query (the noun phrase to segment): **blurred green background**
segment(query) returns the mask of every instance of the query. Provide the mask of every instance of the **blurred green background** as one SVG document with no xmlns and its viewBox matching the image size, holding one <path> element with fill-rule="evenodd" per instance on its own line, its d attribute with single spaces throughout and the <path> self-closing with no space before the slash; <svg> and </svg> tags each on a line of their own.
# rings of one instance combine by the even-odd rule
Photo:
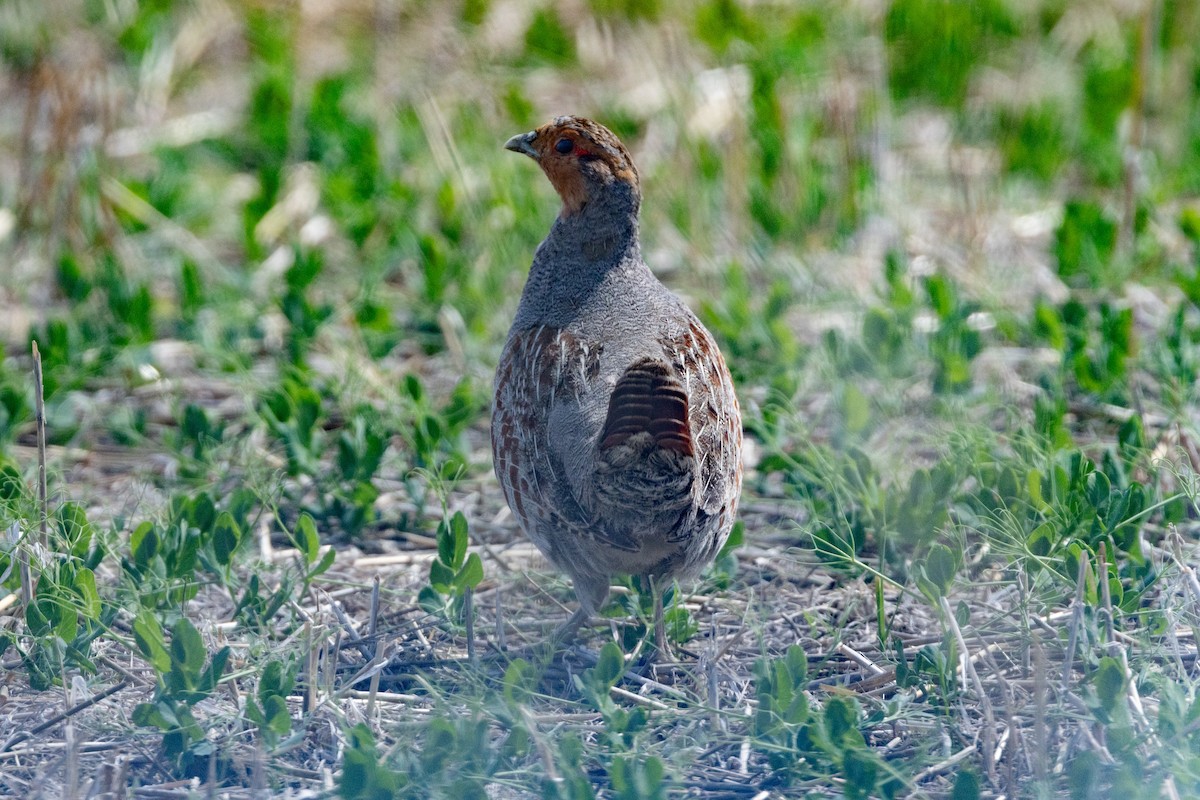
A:
<svg viewBox="0 0 1200 800">
<path fill-rule="evenodd" d="M 740 754 L 743 722 L 759 769 L 781 781 L 886 794 L 928 779 L 1013 791 L 1032 770 L 1041 792 L 1154 791 L 1174 774 L 1181 797 L 1196 789 L 1195 623 L 1171 583 L 1170 532 L 1194 542 L 1200 433 L 1200 4 L 1191 0 L 929 0 L 784 2 L 583 0 L 235 2 L 220 0 L 3 0 L 0 12 L 0 530 L 35 530 L 32 340 L 43 354 L 55 521 L 36 614 L 1 631 L 36 691 L 96 669 L 90 647 L 121 645 L 155 674 L 160 707 L 184 715 L 204 693 L 172 692 L 169 674 L 200 682 L 207 646 L 180 621 L 186 604 L 223 592 L 212 618 L 236 621 L 252 674 L 271 656 L 259 689 L 255 734 L 272 747 L 291 729 L 286 702 L 299 661 L 271 637 L 302 625 L 289 601 L 331 567 L 318 544 L 337 543 L 342 554 L 440 549 L 430 576 L 414 567 L 387 607 L 427 611 L 439 647 L 461 642 L 462 596 L 488 573 L 467 541 L 509 545 L 516 535 L 491 474 L 486 432 L 493 370 L 533 252 L 558 210 L 552 189 L 532 163 L 501 148 L 507 138 L 563 113 L 592 116 L 629 145 L 643 178 L 643 250 L 653 270 L 695 308 L 722 344 L 739 389 L 749 436 L 744 558 L 726 552 L 699 590 L 750 620 L 761 651 L 733 653 L 731 671 L 781 718 L 727 716 L 710 752 L 611 704 L 614 675 L 589 672 L 587 699 L 613 737 L 589 755 L 572 739 L 551 754 L 497 754 L 478 744 L 489 730 L 541 731 L 493 709 L 470 723 L 444 695 L 429 728 L 388 731 L 403 758 L 405 741 L 451 741 L 479 780 L 545 760 L 576 781 L 553 797 L 588 797 L 594 779 L 621 797 L 663 796 L 710 753 Z M 988 756 L 946 779 L 921 771 L 950 755 L 930 730 L 970 742 L 979 699 L 960 695 L 947 596 L 957 616 L 1028 647 L 1033 617 L 1057 615 L 1072 599 L 1121 617 L 1144 693 L 1156 695 L 1151 723 L 1119 714 L 1132 675 L 1110 654 L 1098 611 L 1072 685 L 1086 700 L 1057 706 L 1058 771 L 1026 719 L 1005 785 Z M 805 619 L 809 659 L 847 638 L 891 669 L 903 703 L 841 700 L 825 704 L 823 751 L 803 700 L 805 652 L 787 651 L 774 606 L 755 605 L 765 555 L 780 569 L 807 570 L 874 594 L 875 610 Z M 185 775 L 210 756 L 205 732 L 142 710 L 132 725 L 164 733 L 164 762 Z M 389 785 L 368 734 L 347 735 L 362 779 Z M 254 560 L 254 533 L 298 551 L 297 566 Z M 2 586 L 17 592 L 16 556 L 29 540 L 0 547 Z M 887 741 L 911 721 L 915 732 L 889 778 Z M 521 675 L 506 675 L 505 703 L 535 702 Z M 1071 733 L 1091 724 L 1114 732 L 1111 752 Z M 671 637 L 687 642 L 699 629 L 677 603 Z M 699 702 L 657 724 L 699 725 Z M 404 767 L 451 784 L 440 763 Z M 171 661 L 163 644 L 168 627 L 187 655 Z M 250 724 L 237 708 L 220 718 L 237 732 Z M 1008 675 L 1032 684 L 1029 653 Z M 613 613 L 635 619 L 635 599 Z M 365 588 L 361 572 L 336 578 Z"/>
</svg>

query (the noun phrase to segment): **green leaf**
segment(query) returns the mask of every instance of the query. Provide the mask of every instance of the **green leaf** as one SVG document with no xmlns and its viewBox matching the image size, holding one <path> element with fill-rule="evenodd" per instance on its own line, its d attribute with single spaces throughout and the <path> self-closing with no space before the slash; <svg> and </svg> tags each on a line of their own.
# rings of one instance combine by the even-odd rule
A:
<svg viewBox="0 0 1200 800">
<path fill-rule="evenodd" d="M 296 545 L 305 557 L 306 564 L 311 565 L 319 555 L 320 542 L 313 518 L 307 513 L 303 513 L 299 518 L 296 529 Z"/>
<path fill-rule="evenodd" d="M 454 728 L 447 719 L 435 718 L 429 722 L 425 732 L 424 742 L 420 754 L 420 759 L 426 774 L 436 774 L 444 768 L 447 761 L 455 755 L 457 736 Z"/>
<path fill-rule="evenodd" d="M 146 727 L 152 727 L 161 730 L 170 730 L 177 727 L 178 723 L 173 714 L 163 713 L 169 709 L 161 701 L 157 703 L 142 703 L 136 706 L 132 715 L 132 719 L 135 724 Z"/>
<path fill-rule="evenodd" d="M 151 561 L 157 553 L 160 541 L 160 537 L 153 523 L 149 522 L 143 522 L 131 533 L 130 547 L 135 565 L 143 570 L 147 569 Z"/>
<path fill-rule="evenodd" d="M 201 532 L 211 532 L 217 514 L 215 505 L 210 495 L 206 492 L 201 492 L 192 500 L 187 516 L 188 521 Z"/>
<path fill-rule="evenodd" d="M 455 577 L 453 583 L 455 590 L 460 592 L 469 588 L 474 589 L 483 579 L 483 567 L 478 553 L 471 553 L 464 564 Z"/>
<path fill-rule="evenodd" d="M 430 584 L 438 593 L 445 594 L 450 591 L 455 579 L 455 573 L 444 563 L 440 560 L 433 560 L 430 565 Z"/>
<path fill-rule="evenodd" d="M 260 707 L 258 701 L 252 697 L 246 698 L 245 713 L 246 718 L 261 728 L 266 727 L 267 719 L 265 713 Z"/>
<path fill-rule="evenodd" d="M 734 524 L 726 541 L 722 547 L 717 557 L 718 561 L 722 559 L 740 547 L 744 542 L 745 525 L 741 520 Z"/>
<path fill-rule="evenodd" d="M 69 605 L 61 605 L 58 610 L 58 619 L 54 626 L 55 634 L 66 642 L 70 642 L 75 639 L 78 629 L 78 613 L 75 608 Z"/>
<path fill-rule="evenodd" d="M 277 660 L 270 660 L 263 671 L 259 681 L 258 693 L 259 697 L 264 699 L 272 695 L 280 694 L 285 692 L 283 674 L 283 663 Z"/>
<path fill-rule="evenodd" d="M 349 800 L 383 800 L 397 796 L 402 783 L 402 777 L 379 765 L 375 742 L 367 726 L 361 722 L 349 731 L 350 746 L 346 748 L 339 790 L 340 795 Z"/>
<path fill-rule="evenodd" d="M 555 8 L 537 10 L 525 34 L 525 44 L 527 52 L 557 66 L 564 66 L 573 62 L 576 56 L 573 37 L 566 32 Z"/>
<path fill-rule="evenodd" d="M 957 569 L 956 558 L 949 548 L 939 543 L 935 543 L 931 546 L 921 570 L 935 592 L 935 596 L 939 598 L 946 595 L 954 579 Z"/>
<path fill-rule="evenodd" d="M 134 620 L 133 629 L 135 640 L 141 653 L 160 675 L 169 671 L 171 667 L 171 658 L 167 650 L 161 627 L 156 617 L 148 610 L 142 609 Z"/>
<path fill-rule="evenodd" d="M 87 619 L 91 621 L 98 620 L 101 609 L 101 603 L 98 593 L 94 574 L 91 569 L 81 568 L 76 573 L 74 579 L 74 589 L 80 600 L 79 611 Z"/>
<path fill-rule="evenodd" d="M 439 526 L 437 534 L 438 556 L 438 560 L 444 565 L 448 567 L 454 567 L 454 557 L 456 546 L 453 530 L 448 520 L 443 519 Z"/>
<path fill-rule="evenodd" d="M 615 642 L 609 640 L 601 650 L 596 666 L 587 672 L 593 687 L 600 693 L 606 693 L 613 686 L 625 671 L 625 663 L 623 653 Z"/>
<path fill-rule="evenodd" d="M 405 375 L 403 388 L 405 392 L 413 402 L 418 404 L 422 403 L 424 394 L 423 388 L 419 378 L 414 374 L 410 373 Z"/>
<path fill-rule="evenodd" d="M 336 551 L 331 546 L 325 553 L 321 560 L 307 575 L 307 579 L 311 580 L 327 571 L 331 567 L 335 560 L 336 556 Z"/>
<path fill-rule="evenodd" d="M 267 722 L 265 727 L 273 733 L 283 736 L 290 732 L 292 723 L 288 707 L 284 697 L 277 695 L 273 695 L 265 699 L 263 712 L 266 718 Z"/>
<path fill-rule="evenodd" d="M 865 799 L 871 796 L 875 789 L 878 763 L 875 757 L 867 750 L 854 747 L 847 749 L 844 753 L 842 766 L 846 781 L 844 788 L 844 796 L 853 800 Z"/>
<path fill-rule="evenodd" d="M 1027 540 L 1026 545 L 1031 555 L 1043 557 L 1049 554 L 1054 548 L 1056 528 L 1052 522 L 1044 522 L 1032 531 Z"/>
<path fill-rule="evenodd" d="M 188 404 L 184 410 L 180 426 L 181 435 L 185 438 L 192 441 L 198 441 L 203 437 L 210 435 L 211 425 L 205 410 L 194 404 Z"/>
<path fill-rule="evenodd" d="M 699 626 L 685 606 L 679 605 L 673 605 L 664 613 L 664 628 L 669 641 L 673 643 L 680 644 L 687 642 L 698 632 Z"/>
<path fill-rule="evenodd" d="M 529 693 L 534 681 L 532 666 L 525 659 L 517 658 L 507 667 L 503 680 L 503 692 L 505 700 L 511 706 L 519 706 L 528 701 Z"/>
<path fill-rule="evenodd" d="M 957 774 L 951 796 L 951 800 L 978 800 L 981 794 L 981 787 L 978 775 L 973 770 L 961 770 Z"/>
<path fill-rule="evenodd" d="M 451 520 L 451 529 L 453 533 L 454 548 L 453 559 L 449 564 L 454 568 L 462 565 L 469 543 L 467 519 L 461 511 L 455 513 Z"/>
<path fill-rule="evenodd" d="M 823 712 L 823 720 L 829 743 L 836 748 L 842 746 L 850 733 L 855 730 L 857 718 L 857 708 L 855 702 L 851 699 L 839 696 L 831 698 L 826 702 Z"/>
<path fill-rule="evenodd" d="M 185 618 L 181 618 L 172 629 L 171 657 L 172 665 L 180 665 L 188 675 L 198 676 L 203 668 L 206 652 L 202 639 L 197 629 Z"/>
<path fill-rule="evenodd" d="M 791 681 L 791 688 L 800 691 L 806 683 L 808 661 L 807 656 L 803 648 L 798 645 L 790 645 L 787 650 L 784 658 Z"/>
<path fill-rule="evenodd" d="M 1125 673 L 1119 661 L 1115 658 L 1106 656 L 1100 660 L 1094 679 L 1095 689 L 1102 708 L 1110 716 L 1123 697 L 1125 685 Z"/>
<path fill-rule="evenodd" d="M 226 510 L 217 517 L 213 530 L 213 547 L 218 564 L 226 566 L 231 562 L 233 555 L 240 541 L 241 533 L 239 526 L 231 514 Z"/>
<path fill-rule="evenodd" d="M 84 509 L 76 503 L 69 502 L 62 505 L 55 514 L 59 528 L 65 540 L 67 550 L 72 554 L 80 558 L 84 557 L 89 549 L 95 533 L 94 528 L 87 519 Z"/>
<path fill-rule="evenodd" d="M 869 402 L 861 390 L 853 383 L 845 383 L 842 394 L 842 404 L 845 428 L 848 432 L 856 434 L 865 430 L 870 421 L 870 407 Z"/>
<path fill-rule="evenodd" d="M 1067 770 L 1068 783 L 1071 800 L 1090 800 L 1103 795 L 1098 792 L 1100 775 L 1102 769 L 1099 757 L 1093 750 L 1084 750 L 1068 761 Z"/>
<path fill-rule="evenodd" d="M 1043 484 L 1045 477 L 1038 469 L 1030 469 L 1026 477 L 1026 488 L 1032 505 L 1037 509 L 1044 512 L 1050 510 L 1050 506 L 1043 493 Z"/>
<path fill-rule="evenodd" d="M 446 603 L 439 592 L 430 584 L 419 589 L 417 601 L 419 606 L 426 612 L 430 614 L 441 614 L 445 612 L 446 607 Z"/>
<path fill-rule="evenodd" d="M 207 694 L 212 692 L 220 682 L 231 654 L 231 648 L 227 645 L 213 655 L 198 686 L 199 691 Z"/>
</svg>

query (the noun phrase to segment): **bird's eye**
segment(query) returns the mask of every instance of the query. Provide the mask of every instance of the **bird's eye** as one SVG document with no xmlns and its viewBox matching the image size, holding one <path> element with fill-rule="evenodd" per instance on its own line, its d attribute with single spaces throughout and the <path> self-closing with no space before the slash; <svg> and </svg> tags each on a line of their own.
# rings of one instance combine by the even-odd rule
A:
<svg viewBox="0 0 1200 800">
<path fill-rule="evenodd" d="M 571 152 L 574 148 L 574 144 L 569 138 L 560 138 L 555 145 L 555 150 L 561 154 L 566 154 Z"/>
</svg>

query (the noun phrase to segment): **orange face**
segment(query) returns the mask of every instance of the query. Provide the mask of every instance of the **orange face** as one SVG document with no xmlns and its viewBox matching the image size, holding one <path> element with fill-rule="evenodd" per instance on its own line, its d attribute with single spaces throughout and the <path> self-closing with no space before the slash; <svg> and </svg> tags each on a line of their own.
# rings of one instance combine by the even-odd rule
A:
<svg viewBox="0 0 1200 800">
<path fill-rule="evenodd" d="M 598 188 L 615 183 L 624 183 L 639 191 L 638 175 L 628 151 L 612 133 L 601 125 L 582 117 L 560 117 L 533 131 L 512 137 L 505 145 L 507 149 L 526 154 L 538 162 L 563 201 L 563 214 L 577 213 L 590 199 Z"/>
</svg>

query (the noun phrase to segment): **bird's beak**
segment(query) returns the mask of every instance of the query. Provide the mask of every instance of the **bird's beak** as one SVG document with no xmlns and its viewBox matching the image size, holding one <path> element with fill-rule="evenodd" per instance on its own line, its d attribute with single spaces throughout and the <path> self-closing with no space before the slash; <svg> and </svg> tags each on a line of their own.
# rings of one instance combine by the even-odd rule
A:
<svg viewBox="0 0 1200 800">
<path fill-rule="evenodd" d="M 537 131 L 530 131 L 530 132 L 519 134 L 509 139 L 504 145 L 505 149 L 526 155 L 537 160 L 538 156 L 537 151 L 533 148 L 532 143 L 536 137 Z"/>
</svg>

